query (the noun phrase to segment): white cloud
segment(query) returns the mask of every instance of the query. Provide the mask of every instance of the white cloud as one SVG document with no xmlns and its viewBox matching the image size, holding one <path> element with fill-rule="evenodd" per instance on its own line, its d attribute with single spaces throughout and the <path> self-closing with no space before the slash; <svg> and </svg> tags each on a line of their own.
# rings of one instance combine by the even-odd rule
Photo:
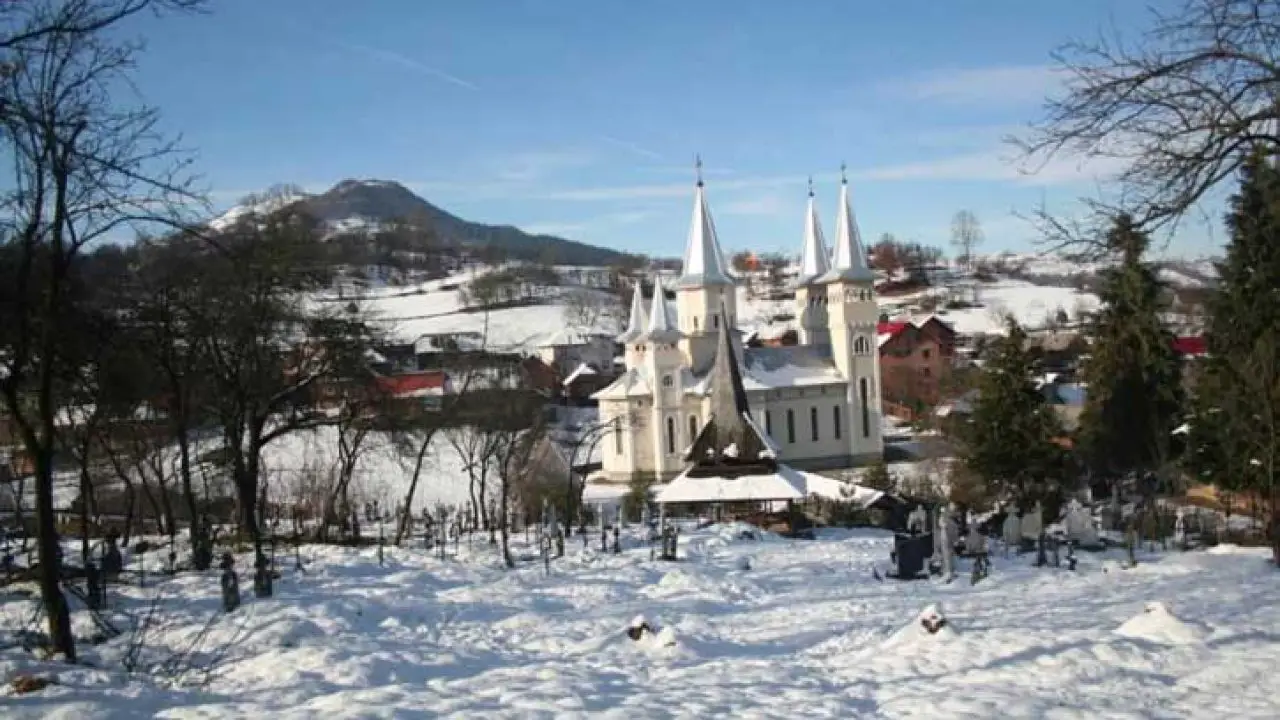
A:
<svg viewBox="0 0 1280 720">
<path fill-rule="evenodd" d="M 633 142 L 610 136 L 601 136 L 601 140 L 612 145 L 619 147 L 628 151 L 635 155 L 645 159 L 659 161 L 663 160 L 663 156 L 656 152 L 639 145 Z"/>
<path fill-rule="evenodd" d="M 1026 65 L 960 69 L 941 69 L 915 76 L 886 81 L 881 87 L 883 91 L 894 96 L 939 103 L 970 104 L 1017 103 L 1039 102 L 1059 87 L 1063 79 L 1062 72 L 1053 67 L 1040 65 Z"/>
<path fill-rule="evenodd" d="M 394 65 L 470 90 L 480 90 L 476 84 L 438 68 L 431 66 L 399 53 L 369 46 L 341 41 L 331 40 L 334 44 L 345 49 L 388 64 Z"/>
<path fill-rule="evenodd" d="M 537 235 L 550 235 L 561 236 L 580 235 L 589 227 L 583 223 L 562 223 L 548 222 L 546 223 L 533 223 L 524 225 L 519 228 L 527 233 Z"/>
<path fill-rule="evenodd" d="M 1003 181 L 1034 185 L 1053 185 L 1083 182 L 1104 182 L 1114 177 L 1128 163 L 1117 159 L 1088 159 L 1063 156 L 1054 158 L 1044 163 L 1028 163 L 1006 151 L 994 150 L 957 155 L 931 160 L 861 169 L 850 172 L 851 178 L 872 181 L 905 181 L 916 180 L 939 181 Z"/>
</svg>

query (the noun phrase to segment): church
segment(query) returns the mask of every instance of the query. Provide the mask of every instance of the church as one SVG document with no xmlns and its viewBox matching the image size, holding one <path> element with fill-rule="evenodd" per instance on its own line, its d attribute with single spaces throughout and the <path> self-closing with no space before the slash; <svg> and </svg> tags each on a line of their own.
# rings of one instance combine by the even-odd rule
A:
<svg viewBox="0 0 1280 720">
<path fill-rule="evenodd" d="M 713 372 L 723 323 L 728 329 L 753 421 L 779 450 L 777 460 L 803 470 L 839 469 L 868 463 L 882 458 L 880 381 L 876 334 L 879 311 L 874 294 L 874 283 L 852 209 L 847 180 L 842 176 L 833 252 L 829 253 L 810 187 L 800 269 L 795 284 L 799 342 L 796 346 L 744 348 L 737 324 L 738 287 L 726 264 L 700 176 L 695 187 L 693 211 L 681 274 L 676 282 L 674 313 L 655 277 L 655 293 L 647 303 L 638 284 L 631 301 L 628 327 L 618 339 L 625 347 L 625 370 L 615 382 L 596 393 L 601 423 L 611 426 L 601 441 L 602 470 L 594 480 L 623 484 L 640 474 L 665 482 L 685 469 L 687 451 L 711 417 Z"/>
</svg>

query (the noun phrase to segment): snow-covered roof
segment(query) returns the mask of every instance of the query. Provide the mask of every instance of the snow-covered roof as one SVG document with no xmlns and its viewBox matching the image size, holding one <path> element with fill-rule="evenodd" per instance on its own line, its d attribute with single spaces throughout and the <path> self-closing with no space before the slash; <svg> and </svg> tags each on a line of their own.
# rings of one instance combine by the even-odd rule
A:
<svg viewBox="0 0 1280 720">
<path fill-rule="evenodd" d="M 573 371 L 567 376 L 563 382 L 565 386 L 571 385 L 577 379 L 585 375 L 595 375 L 599 373 L 587 363 L 582 363 Z"/>
<path fill-rule="evenodd" d="M 796 281 L 796 285 L 804 285 L 825 274 L 830 270 L 830 260 L 816 207 L 816 202 L 810 180 L 808 203 L 804 229 L 804 236 L 800 268 Z"/>
<path fill-rule="evenodd" d="M 657 490 L 656 501 L 663 504 L 683 503 L 785 500 L 800 500 L 814 495 L 829 500 L 853 502 L 865 508 L 882 496 L 881 492 L 814 473 L 799 470 L 780 463 L 775 473 L 764 475 L 749 475 L 732 478 L 716 477 L 688 477 L 688 470 Z"/>
<path fill-rule="evenodd" d="M 680 337 L 677 320 L 668 303 L 658 277 L 654 277 L 654 292 L 651 306 L 648 316 L 648 323 L 644 333 L 636 339 L 651 342 L 675 343 Z"/>
<path fill-rule="evenodd" d="M 827 283 L 841 281 L 872 282 L 875 276 L 867 264 L 865 248 L 863 246 L 851 203 L 849 187 L 846 179 L 842 177 L 840 197 L 834 243 L 834 253 L 832 265 L 829 271 L 818 278 L 818 282 Z"/>
<path fill-rule="evenodd" d="M 647 324 L 647 315 L 644 308 L 642 293 L 642 284 L 636 280 L 630 308 L 629 321 L 626 329 L 617 338 L 618 342 L 627 343 L 639 338 Z"/>
<path fill-rule="evenodd" d="M 682 272 L 678 282 L 680 287 L 698 287 L 712 285 L 731 285 L 735 284 L 725 267 L 725 263 L 712 217 L 706 201 L 704 186 L 700 176 L 696 186 L 693 212 L 683 261 Z"/>
</svg>

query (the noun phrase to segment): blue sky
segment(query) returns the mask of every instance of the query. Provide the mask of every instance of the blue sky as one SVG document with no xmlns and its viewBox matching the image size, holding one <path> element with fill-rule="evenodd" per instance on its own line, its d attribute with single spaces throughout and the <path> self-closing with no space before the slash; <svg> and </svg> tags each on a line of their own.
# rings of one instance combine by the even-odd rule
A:
<svg viewBox="0 0 1280 720">
<path fill-rule="evenodd" d="M 847 161 L 864 238 L 891 232 L 901 238 L 946 245 L 951 217 L 958 209 L 974 210 L 986 228 L 986 250 L 1031 248 L 1032 229 L 1012 214 L 1045 203 L 1066 211 L 1080 194 L 1096 194 L 1095 170 L 1065 159 L 1027 178 L 1001 139 L 1037 116 L 1042 97 L 1055 86 L 1048 53 L 1063 41 L 1112 26 L 1134 32 L 1146 22 L 1144 5 L 1130 0 L 1031 2 L 1024 0 L 816 0 L 800 3 L 753 0 L 726 2 L 531 0 L 456 2 L 415 0 L 219 0 L 210 15 L 142 23 L 148 43 L 137 81 L 145 100 L 162 108 L 166 126 L 182 133 L 216 205 L 224 208 L 247 193 L 286 181 L 319 191 L 346 177 L 394 179 L 461 217 L 563 235 L 591 243 L 660 255 L 680 254 L 690 212 L 694 154 L 704 157 L 709 197 L 725 249 L 799 252 L 807 176 L 813 174 L 827 232 L 833 231 L 839 165 Z M 1171 254 L 1197 254 L 1215 249 L 1221 235 L 1197 224 L 1174 239 Z"/>
</svg>

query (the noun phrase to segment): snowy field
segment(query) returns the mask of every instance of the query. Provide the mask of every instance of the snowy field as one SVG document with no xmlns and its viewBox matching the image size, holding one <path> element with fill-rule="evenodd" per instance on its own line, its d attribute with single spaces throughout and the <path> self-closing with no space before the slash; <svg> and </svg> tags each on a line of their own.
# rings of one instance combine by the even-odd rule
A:
<svg viewBox="0 0 1280 720">
<path fill-rule="evenodd" d="M 678 563 L 652 562 L 647 549 L 633 546 L 620 556 L 598 554 L 573 542 L 547 578 L 536 561 L 505 572 L 484 544 L 444 562 L 419 549 L 391 549 L 382 568 L 373 549 L 304 547 L 305 574 L 286 564 L 274 599 L 246 601 L 234 615 L 217 614 L 217 573 L 179 576 L 156 587 L 113 590 L 116 606 L 142 617 L 159 593 L 157 620 L 136 654 L 143 668 L 185 653 L 184 672 L 125 674 L 117 669 L 130 646 L 128 635 L 83 650 L 84 668 L 42 663 L 20 649 L 0 650 L 0 678 L 26 673 L 52 678 L 57 683 L 30 695 L 0 697 L 0 714 L 7 718 L 615 717 L 1169 718 L 1271 718 L 1280 716 L 1280 699 L 1269 684 L 1280 657 L 1280 579 L 1262 552 L 1222 546 L 1212 551 L 1144 557 L 1136 569 L 1121 569 L 1117 557 L 1085 555 L 1078 571 L 1031 569 L 1031 557 L 997 558 L 990 578 L 972 587 L 964 575 L 954 583 L 875 581 L 869 567 L 887 560 L 889 535 L 872 531 L 829 531 L 815 541 L 741 539 L 739 525 L 687 533 Z M 8 635 L 31 619 L 34 603 L 11 592 L 0 597 L 0 625 Z M 623 631 L 640 614 L 675 636 L 675 647 L 629 640 Z M 921 609 L 938 602 L 950 625 L 937 635 L 926 634 L 914 620 Z M 81 637 L 94 630 L 83 611 L 74 621 Z M 1170 613 L 1143 610 L 1151 602 L 1165 603 Z M 116 611 L 114 621 L 127 627 L 128 616 Z"/>
</svg>

